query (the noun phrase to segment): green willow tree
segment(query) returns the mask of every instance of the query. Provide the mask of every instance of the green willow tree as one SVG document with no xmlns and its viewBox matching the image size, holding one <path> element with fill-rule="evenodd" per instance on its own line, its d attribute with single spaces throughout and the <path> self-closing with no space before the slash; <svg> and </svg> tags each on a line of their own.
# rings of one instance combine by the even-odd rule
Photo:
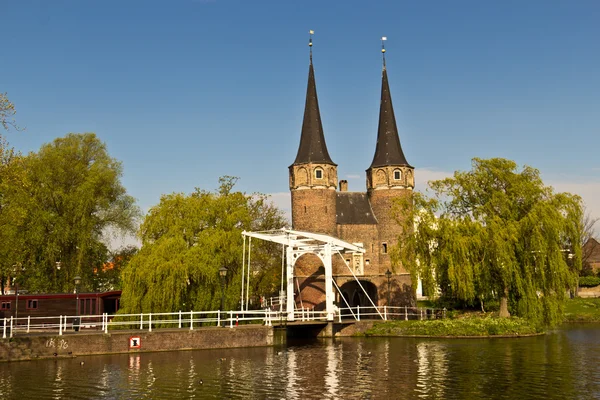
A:
<svg viewBox="0 0 600 400">
<path fill-rule="evenodd" d="M 6 284 L 14 283 L 8 280 L 23 269 L 16 263 L 11 262 L 18 258 L 18 253 L 21 246 L 16 239 L 19 222 L 23 219 L 23 214 L 15 202 L 14 192 L 24 181 L 21 155 L 10 146 L 6 138 L 2 133 L 14 130 L 18 131 L 23 129 L 17 126 L 15 118 L 16 110 L 14 105 L 9 99 L 6 93 L 0 93 L 0 290 L 3 295 Z"/>
<path fill-rule="evenodd" d="M 15 193 L 19 191 L 24 181 L 25 174 L 22 165 L 23 158 L 11 148 L 6 140 L 0 135 L 0 286 L 3 292 L 6 285 L 10 283 L 9 278 L 15 276 L 16 269 L 18 269 L 15 260 L 19 260 L 19 251 L 22 247 L 22 243 L 18 241 L 19 235 L 19 230 L 25 217 L 18 201 L 19 196 L 15 196 Z"/>
<path fill-rule="evenodd" d="M 17 277 L 21 287 L 26 286 L 30 292 L 65 292 L 73 289 L 73 279 L 77 274 L 83 278 L 83 290 L 92 290 L 94 285 L 94 270 L 100 269 L 108 257 L 108 251 L 103 242 L 103 232 L 109 228 L 129 232 L 134 232 L 139 210 L 120 182 L 122 171 L 121 163 L 109 156 L 105 145 L 92 133 L 80 134 L 70 134 L 42 147 L 39 152 L 20 157 L 11 164 L 11 181 L 5 183 L 3 191 L 5 208 L 8 218 L 2 218 L 8 229 L 7 234 L 10 245 L 8 257 L 1 261 L 12 277 Z"/>
<path fill-rule="evenodd" d="M 424 286 L 431 292 L 438 288 L 445 297 L 469 304 L 497 301 L 500 305 L 500 315 L 506 317 L 512 314 L 530 319 L 545 325 L 553 325 L 561 320 L 565 296 L 577 286 L 577 274 L 581 267 L 581 229 L 582 205 L 579 196 L 566 193 L 555 193 L 552 188 L 544 185 L 538 170 L 527 166 L 520 170 L 514 162 L 498 158 L 486 160 L 474 158 L 470 172 L 455 172 L 453 177 L 428 183 L 434 195 L 430 196 L 415 193 L 412 203 L 400 204 L 400 210 L 411 215 L 404 222 L 404 230 L 394 254 L 411 272 L 413 278 L 422 277 Z"/>
<path fill-rule="evenodd" d="M 228 267 L 226 287 L 226 309 L 239 307 L 241 284 L 242 244 L 242 231 L 277 229 L 285 225 L 284 215 L 261 195 L 248 195 L 233 189 L 237 179 L 233 177 L 221 177 L 219 189 L 215 192 L 197 189 L 189 195 L 177 193 L 162 196 L 160 203 L 149 211 L 140 228 L 142 247 L 125 268 L 122 275 L 123 289 L 120 307 L 126 312 L 161 312 L 218 309 L 220 305 L 221 289 L 218 271 L 221 267 Z M 253 242 L 252 257 L 251 292 L 255 294 L 270 294 L 276 291 L 279 285 L 281 248 L 268 243 Z"/>
</svg>

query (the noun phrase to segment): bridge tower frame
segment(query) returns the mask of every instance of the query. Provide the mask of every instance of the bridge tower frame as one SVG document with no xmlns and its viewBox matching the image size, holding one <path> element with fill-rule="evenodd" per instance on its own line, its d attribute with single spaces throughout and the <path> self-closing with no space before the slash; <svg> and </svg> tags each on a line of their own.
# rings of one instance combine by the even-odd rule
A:
<svg viewBox="0 0 600 400">
<path fill-rule="evenodd" d="M 294 309 L 294 267 L 298 259 L 305 254 L 314 254 L 322 261 L 325 272 L 325 283 L 326 309 L 327 321 L 334 321 L 334 305 L 333 277 L 332 264 L 332 257 L 336 252 L 345 251 L 358 252 L 365 253 L 365 249 L 360 245 L 349 243 L 334 237 L 328 235 L 294 230 L 284 228 L 280 230 L 257 232 L 251 232 L 243 231 L 242 235 L 246 237 L 255 238 L 281 244 L 285 247 L 286 257 L 286 280 L 287 286 L 286 293 L 287 297 L 286 306 L 287 320 L 291 322 L 295 320 Z"/>
</svg>

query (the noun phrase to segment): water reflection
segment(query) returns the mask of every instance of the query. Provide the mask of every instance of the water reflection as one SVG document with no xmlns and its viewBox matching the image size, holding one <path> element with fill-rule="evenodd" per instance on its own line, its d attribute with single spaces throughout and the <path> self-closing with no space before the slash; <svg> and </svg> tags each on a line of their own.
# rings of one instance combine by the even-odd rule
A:
<svg viewBox="0 0 600 400">
<path fill-rule="evenodd" d="M 339 358 L 342 354 L 331 341 L 326 347 L 327 361 L 327 367 L 325 379 L 325 385 L 326 391 L 330 398 L 335 399 L 338 397 L 338 391 L 339 381 L 338 377 L 339 373 L 338 371 L 339 365 Z"/>
<path fill-rule="evenodd" d="M 192 351 L 99 356 L 0 364 L 0 398 L 36 399 L 141 398 L 171 399 L 176 398 L 371 399 L 600 399 L 600 349 L 597 343 L 600 326 L 582 326 L 539 337 L 516 339 L 440 340 L 426 339 L 368 339 L 350 338 L 317 341 L 270 348 Z"/>
<path fill-rule="evenodd" d="M 297 383 L 297 374 L 296 376 L 297 369 L 296 358 L 296 354 L 294 349 L 290 349 L 286 353 L 285 359 L 287 360 L 286 367 L 287 374 L 286 397 L 288 399 L 295 399 L 299 398 L 298 392 L 296 391 Z"/>
</svg>

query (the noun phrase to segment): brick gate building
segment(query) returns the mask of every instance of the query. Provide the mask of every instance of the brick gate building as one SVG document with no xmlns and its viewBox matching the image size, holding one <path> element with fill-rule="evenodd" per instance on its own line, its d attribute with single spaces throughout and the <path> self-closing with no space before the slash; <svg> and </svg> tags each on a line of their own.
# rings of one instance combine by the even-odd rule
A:
<svg viewBox="0 0 600 400">
<path fill-rule="evenodd" d="M 296 158 L 289 168 L 289 183 L 291 194 L 293 230 L 329 234 L 351 243 L 360 243 L 366 250 L 365 254 L 360 253 L 335 255 L 333 261 L 333 276 L 346 301 L 336 292 L 336 301 L 340 307 L 353 306 L 368 306 L 370 303 L 350 272 L 347 263 L 377 306 L 387 304 L 389 297 L 391 305 L 413 305 L 415 301 L 409 273 L 400 265 L 392 265 L 389 252 L 391 246 L 395 245 L 401 230 L 400 224 L 392 215 L 392 207 L 396 199 L 411 195 L 414 187 L 414 168 L 407 162 L 400 143 L 388 81 L 385 56 L 383 60 L 381 98 L 378 131 L 373 161 L 366 171 L 366 192 L 347 192 L 347 181 L 340 180 L 338 189 L 337 166 L 328 153 L 320 115 L 311 51 L 305 108 L 299 147 Z M 297 261 L 295 272 L 297 278 L 296 291 L 296 306 L 323 309 L 325 296 L 323 267 L 317 257 L 311 258 L 307 255 Z"/>
</svg>

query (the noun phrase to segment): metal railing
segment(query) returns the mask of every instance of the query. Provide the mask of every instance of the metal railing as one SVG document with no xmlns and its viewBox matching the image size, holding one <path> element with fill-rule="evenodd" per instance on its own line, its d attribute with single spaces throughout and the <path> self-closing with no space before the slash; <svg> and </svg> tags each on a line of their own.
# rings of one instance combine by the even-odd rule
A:
<svg viewBox="0 0 600 400">
<path fill-rule="evenodd" d="M 358 306 L 347 308 L 340 308 L 336 314 L 339 322 L 350 319 L 360 321 L 361 319 L 405 320 L 418 320 L 441 319 L 445 318 L 446 314 L 446 309 L 421 308 L 422 307 L 381 306 L 377 307 L 367 306 Z"/>
<path fill-rule="evenodd" d="M 166 313 L 117 314 L 111 315 L 106 313 L 99 315 L 59 316 L 4 318 L 1 329 L 3 338 L 12 337 L 15 333 L 56 332 L 61 335 L 69 331 L 76 331 L 90 329 L 108 333 L 108 330 L 125 329 L 153 330 L 159 328 L 193 329 L 205 326 L 219 326 L 233 328 L 241 324 L 252 324 L 261 323 L 268 326 L 272 326 L 274 322 L 287 322 L 287 312 L 266 308 L 261 310 L 241 311 L 182 311 Z M 365 306 L 358 306 L 347 308 L 336 308 L 332 317 L 339 322 L 365 319 L 372 320 L 421 320 L 445 318 L 446 309 L 436 309 L 411 307 Z M 293 311 L 294 321 L 328 321 L 327 311 L 304 307 Z"/>
</svg>

